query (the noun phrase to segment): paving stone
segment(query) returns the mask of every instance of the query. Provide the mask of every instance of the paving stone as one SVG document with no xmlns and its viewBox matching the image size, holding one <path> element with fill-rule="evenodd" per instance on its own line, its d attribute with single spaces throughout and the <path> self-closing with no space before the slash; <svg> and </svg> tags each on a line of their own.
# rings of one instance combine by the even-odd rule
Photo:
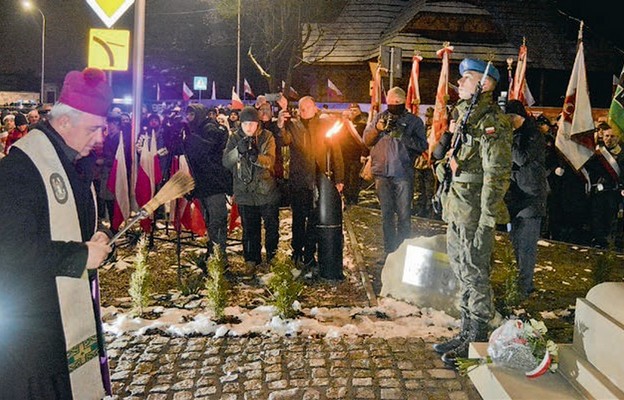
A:
<svg viewBox="0 0 624 400">
<path fill-rule="evenodd" d="M 328 370 L 323 368 L 313 368 L 312 371 L 311 376 L 314 378 L 324 378 L 329 376 Z"/>
<path fill-rule="evenodd" d="M 196 377 L 197 373 L 197 371 L 193 369 L 189 369 L 178 372 L 176 375 L 177 379 L 192 379 Z"/>
<path fill-rule="evenodd" d="M 173 400 L 190 400 L 194 399 L 194 396 L 192 392 L 186 391 L 182 391 L 184 392 L 180 392 L 174 393 L 173 398 Z"/>
<path fill-rule="evenodd" d="M 311 385 L 314 386 L 328 386 L 329 384 L 329 379 L 327 378 L 313 378 L 312 381 Z"/>
<path fill-rule="evenodd" d="M 138 374 L 140 375 L 135 375 L 133 379 L 131 384 L 134 385 L 145 385 L 147 384 L 151 377 L 151 375 L 143 374 Z"/>
<path fill-rule="evenodd" d="M 321 396 L 321 395 L 318 390 L 314 389 L 306 389 L 304 393 L 303 392 L 302 400 L 320 400 Z"/>
<path fill-rule="evenodd" d="M 381 399 L 384 400 L 399 400 L 403 398 L 403 396 L 400 390 L 395 388 L 391 389 L 383 389 L 382 387 L 381 392 Z"/>
<path fill-rule="evenodd" d="M 268 399 L 271 400 L 292 400 L 300 398 L 299 392 L 299 388 L 294 388 L 292 389 L 275 391 L 270 393 Z"/>
<path fill-rule="evenodd" d="M 401 371 L 401 375 L 406 379 L 421 379 L 425 376 L 424 375 L 422 370 L 416 370 L 412 371 Z"/>
<path fill-rule="evenodd" d="M 457 373 L 453 370 L 447 369 L 432 369 L 427 371 L 430 376 L 435 379 L 453 379 L 457 377 Z"/>
<path fill-rule="evenodd" d="M 148 395 L 147 400 L 167 400 L 167 394 L 159 393 L 152 393 Z"/>
<path fill-rule="evenodd" d="M 132 385 L 128 387 L 127 391 L 132 395 L 142 395 L 146 393 L 146 387 L 143 385 Z"/>
<path fill-rule="evenodd" d="M 398 373 L 395 370 L 391 369 L 382 369 L 378 371 L 377 370 L 376 376 L 380 378 L 392 378 L 397 377 Z"/>
<path fill-rule="evenodd" d="M 456 391 L 449 393 L 449 400 L 468 400 L 469 398 L 469 397 L 466 393 L 457 391 Z"/>
<path fill-rule="evenodd" d="M 411 390 L 413 390 L 418 389 L 422 387 L 422 382 L 418 380 L 414 380 L 408 379 L 409 380 L 405 380 L 404 382 L 406 389 Z"/>
<path fill-rule="evenodd" d="M 280 372 L 271 372 L 266 374 L 265 381 L 268 382 L 274 381 L 278 380 L 282 378 L 282 373 Z"/>
<path fill-rule="evenodd" d="M 348 393 L 348 389 L 346 387 L 342 386 L 340 387 L 332 387 L 328 388 L 325 394 L 325 396 L 329 399 L 341 399 L 346 398 Z"/>
<path fill-rule="evenodd" d="M 193 379 L 184 379 L 184 380 L 174 383 L 172 387 L 173 390 L 185 390 L 190 389 L 193 387 L 194 383 Z"/>
<path fill-rule="evenodd" d="M 204 396 L 208 396 L 216 394 L 217 390 L 218 389 L 214 386 L 210 386 L 206 387 L 202 387 L 196 390 L 195 392 L 195 396 L 197 397 Z"/>
<path fill-rule="evenodd" d="M 150 392 L 153 393 L 166 393 L 170 390 L 171 386 L 172 385 L 165 384 L 167 385 L 157 385 L 151 388 Z"/>
<path fill-rule="evenodd" d="M 383 378 L 385 379 L 379 379 L 379 386 L 381 387 L 388 388 L 395 388 L 400 387 L 401 383 L 398 379 L 387 378 Z"/>
<path fill-rule="evenodd" d="M 280 380 L 278 380 L 270 382 L 267 383 L 267 385 L 270 390 L 285 389 L 288 387 L 288 381 L 284 379 Z"/>
<path fill-rule="evenodd" d="M 371 386 L 373 382 L 372 378 L 353 378 L 352 381 L 352 385 L 355 386 Z"/>
<path fill-rule="evenodd" d="M 240 383 L 236 382 L 228 382 L 223 385 L 222 390 L 223 393 L 236 393 L 240 391 Z"/>
<path fill-rule="evenodd" d="M 251 379 L 243 382 L 244 389 L 245 391 L 256 390 L 260 390 L 262 387 L 263 383 L 261 380 L 257 379 Z"/>
<path fill-rule="evenodd" d="M 114 381 L 119 380 L 123 380 L 127 379 L 131 376 L 131 372 L 126 370 L 126 371 L 121 370 L 123 371 L 113 373 L 111 376 L 111 380 Z"/>
<path fill-rule="evenodd" d="M 372 399 L 376 398 L 374 390 L 369 388 L 357 388 L 355 392 L 355 398 L 358 399 Z"/>
</svg>

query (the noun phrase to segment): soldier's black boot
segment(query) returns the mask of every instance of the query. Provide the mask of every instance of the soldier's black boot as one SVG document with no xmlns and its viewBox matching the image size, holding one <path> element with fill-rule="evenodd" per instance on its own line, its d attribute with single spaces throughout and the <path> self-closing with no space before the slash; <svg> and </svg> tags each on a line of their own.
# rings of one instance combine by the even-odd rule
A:
<svg viewBox="0 0 624 400">
<path fill-rule="evenodd" d="M 458 346 L 463 343 L 465 337 L 468 333 L 470 325 L 470 318 L 466 315 L 462 314 L 461 322 L 460 331 L 457 335 L 442 343 L 437 343 L 433 345 L 433 348 L 437 353 L 442 354 L 446 353 L 452 350 Z"/>
<path fill-rule="evenodd" d="M 446 365 L 455 369 L 457 368 L 456 363 L 457 358 L 467 358 L 469 346 L 471 342 L 483 342 L 488 340 L 488 324 L 479 321 L 471 320 L 468 332 L 465 336 L 464 341 L 458 346 L 442 355 L 441 359 Z"/>
</svg>

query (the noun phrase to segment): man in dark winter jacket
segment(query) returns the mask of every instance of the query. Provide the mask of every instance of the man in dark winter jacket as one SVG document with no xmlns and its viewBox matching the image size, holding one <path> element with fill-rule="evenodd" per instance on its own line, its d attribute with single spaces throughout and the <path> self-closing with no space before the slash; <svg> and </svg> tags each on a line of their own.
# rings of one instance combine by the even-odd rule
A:
<svg viewBox="0 0 624 400">
<path fill-rule="evenodd" d="M 230 136 L 223 154 L 223 165 L 233 172 L 234 193 L 239 209 L 242 221 L 244 258 L 247 265 L 247 273 L 253 273 L 254 268 L 262 262 L 261 254 L 262 244 L 261 226 L 263 221 L 265 228 L 265 245 L 267 262 L 270 262 L 277 252 L 279 237 L 279 193 L 273 173 L 273 169 L 275 162 L 275 141 L 271 132 L 260 127 L 258 111 L 252 107 L 245 107 L 239 115 L 240 127 Z"/>
<path fill-rule="evenodd" d="M 408 112 L 405 107 L 406 95 L 404 91 L 397 86 L 388 91 L 387 99 L 388 109 L 375 116 L 364 132 L 364 141 L 370 149 L 370 155 L 372 159 L 372 170 L 375 177 L 375 185 L 381 208 L 384 240 L 384 249 L 386 254 L 394 252 L 405 239 L 411 236 L 411 206 L 413 197 L 414 179 L 414 167 L 415 159 L 428 147 L 424 123 L 420 118 Z"/>
<path fill-rule="evenodd" d="M 299 119 L 290 119 L 290 113 L 284 105 L 278 116 L 278 126 L 282 131 L 283 142 L 290 147 L 290 167 L 289 180 L 292 214 L 292 237 L 293 259 L 297 262 L 301 262 L 309 268 L 316 266 L 317 237 L 316 228 L 318 221 L 318 190 L 316 186 L 317 174 L 325 171 L 328 150 L 330 154 L 334 182 L 338 191 L 342 193 L 344 178 L 344 168 L 341 150 L 338 141 L 327 141 L 325 136 L 334 121 L 320 117 L 320 112 L 313 98 L 307 95 L 299 100 Z"/>
<path fill-rule="evenodd" d="M 513 127 L 512 157 L 513 161 L 510 186 L 505 197 L 505 201 L 510 214 L 511 222 L 511 230 L 510 235 L 519 271 L 519 290 L 526 297 L 534 290 L 533 281 L 533 276 L 537 253 L 537 244 L 540 234 L 541 222 L 546 213 L 546 204 L 547 188 L 545 164 L 545 144 L 544 135 L 539 132 L 533 118 L 529 116 L 521 102 L 517 100 L 511 100 L 506 107 L 506 112 L 509 116 Z"/>
<path fill-rule="evenodd" d="M 227 220 L 228 216 L 226 195 L 232 195 L 232 177 L 230 173 L 222 164 L 222 157 L 228 138 L 228 132 L 226 128 L 217 124 L 214 120 L 207 118 L 207 110 L 202 104 L 190 104 L 186 110 L 186 114 L 190 130 L 184 141 L 184 149 L 188 159 L 190 169 L 196 183 L 193 195 L 201 201 L 209 239 L 209 252 L 213 251 L 214 245 L 218 245 L 225 256 L 227 234 Z"/>
</svg>

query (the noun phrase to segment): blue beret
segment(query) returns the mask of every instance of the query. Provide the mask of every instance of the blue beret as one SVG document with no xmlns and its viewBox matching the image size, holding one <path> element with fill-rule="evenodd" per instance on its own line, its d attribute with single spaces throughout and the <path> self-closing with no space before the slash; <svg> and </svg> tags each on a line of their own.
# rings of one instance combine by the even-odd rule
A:
<svg viewBox="0 0 624 400">
<path fill-rule="evenodd" d="M 472 59 L 466 58 L 460 63 L 459 67 L 459 71 L 462 76 L 465 71 L 473 71 L 478 72 L 483 74 L 486 70 L 487 62 L 479 59 Z M 500 78 L 500 74 L 498 70 L 492 64 L 488 71 L 488 75 L 496 81 L 498 82 Z"/>
</svg>

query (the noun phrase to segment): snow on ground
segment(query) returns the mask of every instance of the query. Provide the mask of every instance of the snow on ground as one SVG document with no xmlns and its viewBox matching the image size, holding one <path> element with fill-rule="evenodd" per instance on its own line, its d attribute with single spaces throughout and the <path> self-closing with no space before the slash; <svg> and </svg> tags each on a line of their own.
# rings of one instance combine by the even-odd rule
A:
<svg viewBox="0 0 624 400">
<path fill-rule="evenodd" d="M 212 319 L 212 315 L 209 311 L 197 313 L 191 310 L 154 308 L 152 312 L 160 314 L 160 318 L 154 319 L 133 318 L 114 307 L 103 308 L 103 314 L 108 316 L 104 325 L 104 331 L 116 335 L 127 333 L 140 336 L 148 331 L 157 330 L 175 336 L 201 335 L 228 336 L 241 336 L 251 334 L 291 336 L 315 336 L 336 337 L 357 335 L 388 338 L 395 337 L 421 337 L 426 340 L 451 335 L 458 324 L 457 320 L 443 312 L 428 308 L 421 308 L 389 298 L 381 298 L 377 307 L 355 308 L 342 307 L 301 309 L 303 316 L 293 319 L 282 320 L 277 316 L 272 306 L 262 306 L 249 310 L 238 307 L 228 307 L 225 311 L 226 316 L 237 318 L 241 323 L 216 324 Z"/>
</svg>

